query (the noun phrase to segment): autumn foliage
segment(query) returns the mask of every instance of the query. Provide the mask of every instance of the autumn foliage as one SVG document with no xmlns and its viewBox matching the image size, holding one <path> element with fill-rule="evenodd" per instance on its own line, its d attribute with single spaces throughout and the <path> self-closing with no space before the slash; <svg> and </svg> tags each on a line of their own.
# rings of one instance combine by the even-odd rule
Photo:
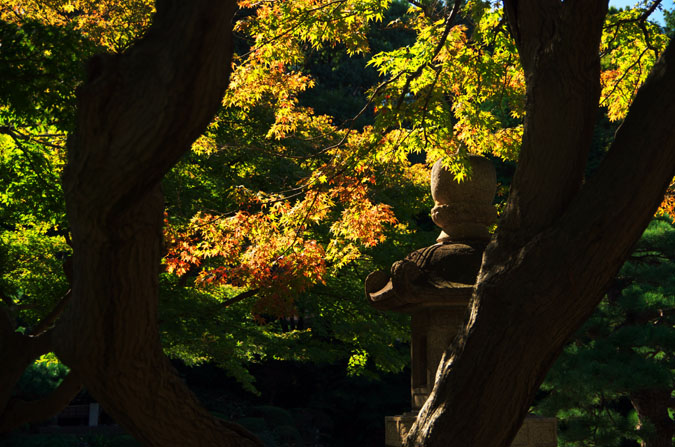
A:
<svg viewBox="0 0 675 447">
<path fill-rule="evenodd" d="M 434 240 L 416 229 L 433 205 L 428 192 L 429 166 L 442 156 L 459 181 L 471 174 L 464 162 L 468 154 L 480 154 L 512 164 L 517 161 L 526 111 L 524 75 L 516 48 L 498 2 L 478 1 L 454 2 L 394 2 L 387 0 L 314 0 L 264 1 L 240 0 L 235 24 L 236 48 L 231 79 L 220 110 L 205 133 L 192 145 L 192 150 L 169 174 L 162 185 L 166 194 L 164 280 L 222 305 L 229 312 L 240 303 L 258 324 L 303 315 L 299 300 L 318 300 L 314 292 L 360 283 L 369 270 L 388 267 L 392 260 Z M 72 65 L 67 82 L 52 77 L 49 65 L 35 68 L 47 82 L 40 84 L 40 98 L 59 93 L 50 103 L 32 101 L 20 118 L 14 104 L 0 106 L 2 162 L 17 180 L 1 197 L 7 213 L 28 200 L 23 195 L 45 194 L 42 205 L 14 219 L 36 234 L 58 233 L 52 251 L 67 251 L 59 177 L 65 158 L 65 140 L 73 129 L 70 121 L 44 118 L 74 109 L 74 89 L 84 76 L 81 60 L 58 55 L 60 62 Z M 55 58 L 56 48 L 30 42 L 32 25 L 65 30 L 81 38 L 68 51 L 85 41 L 89 50 L 122 51 L 145 32 L 155 11 L 153 1 L 7 0 L 0 7 L 0 19 L 24 31 L 31 57 Z M 668 41 L 663 32 L 649 21 L 643 8 L 608 14 L 601 46 L 603 110 L 612 123 L 624 119 L 635 93 Z M 356 61 L 360 75 L 371 80 L 352 88 L 350 99 L 361 103 L 349 118 L 339 118 L 334 110 L 319 112 L 312 97 L 321 95 L 324 79 L 310 68 L 317 55 L 329 56 L 334 71 L 343 63 Z M 410 36 L 402 45 L 375 41 L 375 33 Z M 660 210 L 675 217 L 672 187 Z M 42 167 L 37 175 L 20 175 L 36 166 Z M 355 353 L 366 352 L 357 342 L 349 348 Z"/>
<path fill-rule="evenodd" d="M 91 40 L 110 51 L 117 52 L 124 50 L 150 25 L 152 15 L 155 11 L 154 1 L 148 0 L 132 0 L 128 1 L 112 0 L 97 1 L 91 0 L 51 0 L 47 1 L 31 0 L 5 0 L 0 10 L 0 19 L 19 23 L 25 20 L 34 20 L 46 25 L 66 27 L 80 31 L 84 37 Z"/>
<path fill-rule="evenodd" d="M 473 26 L 458 22 L 455 10 L 414 7 L 385 26 L 410 30 L 417 36 L 412 45 L 371 55 L 367 63 L 378 71 L 382 81 L 365 92 L 366 103 L 354 120 L 364 113 L 374 113 L 374 124 L 357 128 L 353 120 L 336 124 L 331 116 L 317 114 L 299 99 L 317 86 L 315 78 L 302 68 L 308 52 L 334 46 L 350 54 L 368 54 L 370 47 L 367 35 L 370 25 L 382 21 L 390 2 L 310 1 L 278 2 L 241 2 L 243 14 L 234 29 L 248 46 L 235 57 L 235 70 L 222 106 L 241 121 L 259 123 L 264 137 L 254 141 L 261 151 L 280 159 L 293 159 L 302 172 L 285 192 L 256 191 L 240 185 L 235 195 L 237 211 L 228 214 L 198 213 L 182 224 L 168 216 L 166 270 L 177 275 L 193 275 L 196 286 L 226 285 L 240 291 L 255 290 L 258 297 L 256 311 L 282 315 L 293 314 L 293 298 L 363 256 L 363 251 L 386 240 L 387 227 L 402 226 L 389 204 L 372 202 L 372 189 L 387 170 L 406 171 L 411 185 L 424 183 L 424 175 L 408 161 L 411 153 L 424 153 L 429 163 L 443 156 L 459 181 L 470 175 L 462 160 L 469 153 L 480 153 L 510 161 L 517 160 L 525 112 L 525 81 L 514 44 L 499 9 L 490 7 L 487 2 L 468 1 L 464 16 Z M 603 100 L 611 120 L 622 120 L 635 93 L 668 40 L 655 26 L 645 21 L 638 10 L 608 15 L 601 51 L 603 60 Z M 233 123 L 221 114 L 212 125 L 211 132 L 195 143 L 195 152 L 209 155 L 233 146 L 218 139 L 218 129 Z M 260 109 L 268 110 L 266 119 L 260 120 Z"/>
</svg>

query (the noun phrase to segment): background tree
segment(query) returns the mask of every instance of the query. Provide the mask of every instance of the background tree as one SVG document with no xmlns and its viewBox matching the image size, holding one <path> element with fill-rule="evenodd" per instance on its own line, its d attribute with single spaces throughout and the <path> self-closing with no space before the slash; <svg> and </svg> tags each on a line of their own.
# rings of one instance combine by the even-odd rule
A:
<svg viewBox="0 0 675 447">
<path fill-rule="evenodd" d="M 418 4 L 402 22 L 418 36 L 414 44 L 371 59 L 387 78 L 370 91 L 370 104 L 360 113 L 378 112 L 373 127 L 355 119 L 339 126 L 303 105 L 298 98 L 312 83 L 302 70 L 303 44 L 316 49 L 335 41 L 354 54 L 367 51 L 366 25 L 383 17 L 387 2 L 299 2 L 278 4 L 241 2 L 253 11 L 236 28 L 251 37 L 248 51 L 238 53 L 233 79 L 224 101 L 226 120 L 214 123 L 194 151 L 203 156 L 245 136 L 248 146 L 259 145 L 264 151 L 301 160 L 282 181 L 289 186 L 300 177 L 296 196 L 245 187 L 229 198 L 240 207 L 236 214 L 179 214 L 180 200 L 169 211 L 167 268 L 208 291 L 210 305 L 231 306 L 255 295 L 260 306 L 253 311 L 262 320 L 267 308 L 275 319 L 296 316 L 298 300 L 289 291 L 319 287 L 330 266 L 337 272 L 379 243 L 387 230 L 377 219 L 398 225 L 390 208 L 373 200 L 371 184 L 383 173 L 409 173 L 405 183 L 415 185 L 421 173 L 409 168 L 408 153 L 425 151 L 431 158 L 454 150 L 450 165 L 459 179 L 467 175 L 461 157 L 472 151 L 515 160 L 523 133 L 523 152 L 503 222 L 487 255 L 474 303 L 468 347 L 456 350 L 441 369 L 440 383 L 412 436 L 425 446 L 452 440 L 469 445 L 505 445 L 514 434 L 543 375 L 565 340 L 587 316 L 662 195 L 667 171 L 672 178 L 672 161 L 659 149 L 672 144 L 672 136 L 659 120 L 672 108 L 672 76 L 665 57 L 651 88 L 642 90 L 601 167 L 580 187 L 600 94 L 600 45 L 608 70 L 621 63 L 621 48 L 642 48 L 630 68 L 645 74 L 665 45 L 644 21 L 651 7 L 610 27 L 619 39 L 628 28 L 636 39 L 647 39 L 647 48 L 600 40 L 604 11 L 600 2 L 585 4 L 548 2 L 541 10 L 524 2 L 506 2 L 506 22 L 488 3 L 474 2 L 465 7 L 470 16 L 460 16 L 460 4 Z M 165 25 L 160 26 L 119 56 L 95 58 L 80 96 L 78 130 L 72 136 L 65 182 L 75 261 L 71 305 L 54 331 L 57 353 L 74 369 L 69 384 L 83 380 L 99 400 L 137 436 L 148 443 L 184 442 L 162 425 L 172 424 L 172 405 L 163 406 L 163 416 L 147 423 L 144 410 L 158 397 L 170 402 L 188 395 L 169 373 L 160 352 L 155 314 L 162 206 L 155 186 L 217 109 L 218 70 L 197 60 L 204 55 L 186 48 L 193 41 L 173 30 L 163 47 L 154 45 Z M 606 99 L 617 93 L 615 118 L 622 117 L 644 75 L 605 77 Z M 8 319 L 6 340 L 17 339 L 17 346 L 32 346 L 9 372 L 10 385 L 24 364 L 49 347 L 50 337 L 23 338 L 15 334 Z M 206 422 L 213 429 L 200 434 L 183 426 L 181 435 L 207 443 L 222 437 L 241 440 L 193 406 L 195 417 L 185 424 Z M 182 76 L 154 78 L 154 68 L 147 65 L 146 45 L 159 51 Z M 169 2 L 159 8 L 158 21 L 187 20 L 204 5 L 178 7 Z M 209 73 L 213 78 L 211 94 L 187 87 Z M 649 158 L 632 160 L 629 149 L 639 139 Z M 631 217 L 620 232 L 611 217 L 618 208 Z M 115 382 L 123 389 L 144 383 L 129 395 L 112 397 Z M 112 316 L 96 327 L 84 317 L 108 312 Z M 158 371 L 168 382 L 148 383 L 150 371 Z M 330 214 L 338 218 L 325 237 L 325 225 Z M 88 336 L 80 347 L 74 343 L 75 331 Z M 254 122 L 258 129 L 226 125 L 238 122 Z M 573 254 L 555 252 L 561 246 L 579 249 Z M 244 238 L 236 233 L 237 224 L 250 230 Z M 648 132 L 635 130 L 647 122 L 656 124 Z M 155 92 L 146 105 L 133 100 Z M 356 349 L 352 357 L 356 365 L 365 356 Z M 242 162 L 239 178 L 252 167 Z M 636 191 L 639 201 L 623 203 Z M 617 190 L 615 175 L 626 179 Z M 139 110 L 152 121 L 132 116 Z M 569 303 L 569 296 L 578 297 L 578 307 Z M 508 388 L 500 380 L 519 381 Z M 152 78 L 152 89 L 140 90 Z M 190 170 L 176 176 L 183 182 Z"/>
<path fill-rule="evenodd" d="M 440 364 L 435 388 L 405 444 L 431 446 L 458 442 L 464 445 L 508 445 L 528 409 L 538 387 L 569 336 L 588 318 L 661 200 L 673 174 L 673 134 L 653 111 L 671 110 L 675 87 L 672 66 L 672 44 L 663 54 L 651 76 L 640 89 L 603 162 L 591 177 L 582 181 L 601 91 L 599 46 L 607 2 L 544 2 L 506 1 L 504 7 L 511 32 L 516 41 L 527 84 L 526 118 L 518 166 L 499 228 L 485 254 L 471 306 L 471 315 L 467 326 Z M 617 209 L 622 211 L 622 225 L 616 225 Z M 622 178 L 619 189 L 615 178 Z"/>
<path fill-rule="evenodd" d="M 625 439 L 638 439 L 645 447 L 671 446 L 675 424 L 671 415 L 674 372 L 673 354 L 675 339 L 673 273 L 673 257 L 675 246 L 675 229 L 669 221 L 655 219 L 646 230 L 633 253 L 613 282 L 607 294 L 591 317 L 573 338 L 549 373 L 543 387 L 548 395 L 535 406 L 537 412 L 554 415 L 560 420 L 559 433 L 563 445 L 603 446 L 622 445 Z"/>
<path fill-rule="evenodd" d="M 163 183 L 167 196 L 168 270 L 183 274 L 177 263 L 201 259 L 204 241 L 196 239 L 208 222 L 226 222 L 226 218 L 200 219 L 196 213 L 224 214 L 239 209 L 257 229 L 240 248 L 238 273 L 228 277 L 242 287 L 233 287 L 210 280 L 193 282 L 201 269 L 202 275 L 219 264 L 217 258 L 194 268 L 177 284 L 171 273 L 162 276 L 162 335 L 166 352 L 191 364 L 216 361 L 250 388 L 252 378 L 246 371 L 247 363 L 273 358 L 322 362 L 354 359 L 352 373 L 363 371 L 364 358 L 371 357 L 379 368 L 388 371 L 402 369 L 408 355 L 392 339 L 405 340 L 405 319 L 393 315 L 372 326 L 369 321 L 376 316 L 354 287 L 338 299 L 330 290 L 358 283 L 374 262 L 388 262 L 390 247 L 377 246 L 384 237 L 397 236 L 400 256 L 418 244 L 407 240 L 415 234 L 402 228 L 426 206 L 421 203 L 401 203 L 393 188 L 408 188 L 408 193 L 429 199 L 423 169 L 409 171 L 392 165 L 383 168 L 399 170 L 396 175 L 370 170 L 367 183 L 341 180 L 339 199 L 325 210 L 325 201 L 309 200 L 293 205 L 293 196 L 285 200 L 283 189 L 292 188 L 327 158 L 312 160 L 312 151 L 319 151 L 327 138 L 304 144 L 297 134 L 280 141 L 266 136 L 274 122 L 274 101 L 265 97 L 249 113 L 223 107 L 215 123 Z M 60 264 L 71 251 L 65 240 L 69 232 L 59 180 L 65 160 L 65 140 L 73 125 L 73 116 L 56 112 L 74 110 L 73 89 L 82 78 L 81 63 L 96 50 L 118 51 L 147 25 L 150 9 L 141 4 L 124 5 L 86 3 L 38 5 L 28 2 L 13 2 L 2 7 L 7 29 L 31 40 L 23 45 L 3 45 L 8 75 L 4 87 L 6 114 L 2 122 L 8 135 L 3 153 L 6 176 L 5 239 L 9 259 L 17 261 L 4 269 L 6 302 L 17 311 L 18 325 L 31 332 L 67 292 L 68 285 Z M 375 201 L 370 213 L 329 230 L 349 202 L 356 203 L 357 196 L 349 191 L 359 190 L 359 200 Z M 202 223 L 192 225 L 190 240 L 202 243 L 200 251 L 189 244 L 178 250 L 172 242 L 185 233 L 193 216 Z M 377 195 L 396 205 L 400 221 L 395 221 L 390 206 L 379 205 Z M 322 286 L 315 296 L 296 296 L 318 281 Z M 316 337 L 310 337 L 303 315 L 312 315 Z M 42 51 L 61 63 L 60 69 L 45 67 L 52 59 L 41 60 Z M 319 252 L 331 245 L 332 261 L 326 266 Z M 266 295 L 272 290 L 285 290 L 283 300 L 275 301 Z M 301 221 L 314 203 L 309 227 L 301 229 Z M 32 79 L 35 85 L 14 87 L 22 77 Z M 308 257 L 310 250 L 301 250 L 309 237 L 316 256 Z M 267 265 L 278 256 L 288 265 Z M 52 197 L 35 204 L 34 198 L 47 193 Z M 70 38 L 52 39 L 54 33 L 69 33 Z M 42 172 L 38 171 L 27 155 L 38 159 Z M 212 316 L 217 309 L 219 317 L 203 322 L 204 315 Z M 294 307 L 282 301 L 291 300 L 305 303 Z M 284 85 L 291 93 L 304 87 Z M 35 289 L 39 284 L 50 285 L 53 290 Z M 128 17 L 138 17 L 125 26 L 119 26 Z M 210 249 L 211 256 L 218 251 L 217 243 Z M 311 158 L 304 164 L 295 157 Z M 48 120 L 51 127 L 47 130 L 42 120 Z M 27 203 L 42 207 L 33 211 Z M 379 219 L 396 225 L 380 225 Z M 335 337 L 325 344 L 327 333 Z M 301 252 L 299 265 L 293 259 Z M 239 292 L 239 300 L 228 301 Z M 30 142 L 32 153 L 24 151 Z M 319 278 L 333 285 L 323 286 Z M 328 190 L 327 178 L 321 188 Z M 218 241 L 227 241 L 227 232 Z M 5 42 L 21 42 L 13 37 Z M 63 94 L 50 96 L 55 90 Z"/>
<path fill-rule="evenodd" d="M 157 279 L 161 240 L 162 199 L 158 189 L 162 176 L 203 129 L 215 111 L 226 85 L 232 49 L 228 26 L 234 9 L 233 3 L 193 3 L 182 7 L 174 2 L 161 3 L 154 25 L 141 40 L 120 56 L 101 56 L 90 63 L 87 81 L 78 92 L 77 136 L 70 140 L 64 186 L 74 253 L 72 296 L 55 330 L 31 337 L 14 332 L 10 321 L 3 320 L 3 351 L 11 362 L 3 372 L 3 426 L 19 423 L 31 409 L 25 402 L 9 401 L 4 391 L 10 389 L 27 364 L 41 352 L 54 350 L 72 370 L 64 383 L 83 382 L 112 415 L 148 445 L 196 444 L 189 434 L 199 432 L 204 444 L 254 445 L 259 443 L 244 430 L 210 417 L 173 373 L 161 351 L 157 326 Z M 147 127 L 134 113 L 155 116 L 150 122 L 163 125 Z M 163 404 L 154 405 L 151 400 L 133 401 L 145 393 L 161 399 Z M 158 69 L 164 74 L 161 79 L 150 75 Z M 182 429 L 176 429 L 179 419 L 187 425 Z M 200 96 L 193 91 L 193 85 L 200 85 Z M 168 403 L 167 396 L 174 396 L 175 406 Z M 108 170 L 113 176 L 101 175 Z"/>
<path fill-rule="evenodd" d="M 192 151 L 169 175 L 164 184 L 168 197 L 166 279 L 174 282 L 173 296 L 180 297 L 181 290 L 196 289 L 203 298 L 209 296 L 222 318 L 250 331 L 250 344 L 231 334 L 227 324 L 209 332 L 212 341 L 206 353 L 202 343 L 184 335 L 179 341 L 168 330 L 165 335 L 172 338 L 168 352 L 184 359 L 214 360 L 249 384 L 252 377 L 245 375 L 246 363 L 273 358 L 318 362 L 343 361 L 353 374 L 363 372 L 368 363 L 383 371 L 400 371 L 409 356 L 400 342 L 408 339 L 405 317 L 377 314 L 362 298 L 360 282 L 367 273 L 414 249 L 421 237 L 415 230 L 417 217 L 430 206 L 425 167 L 415 167 L 405 158 L 391 162 L 355 159 L 346 167 L 334 162 L 361 144 L 373 145 L 355 128 L 354 137 L 333 148 L 346 134 L 335 124 L 345 117 L 316 113 L 308 104 L 322 103 L 330 88 L 311 86 L 330 83 L 340 76 L 321 72 L 311 58 L 329 56 L 339 61 L 333 71 L 365 70 L 363 58 L 347 59 L 346 45 L 336 42 L 334 47 L 311 45 L 298 35 L 317 24 L 316 18 L 301 9 L 312 5 L 300 2 L 282 19 L 297 25 L 284 42 L 284 51 L 279 52 L 277 40 L 268 45 L 263 37 L 243 32 L 233 84 L 215 121 L 193 147 Z M 245 15 L 241 27 L 258 28 L 272 14 L 282 14 L 280 8 L 262 8 L 253 15 Z M 377 74 L 371 69 L 370 78 L 350 87 L 357 101 L 363 101 Z M 371 33 L 392 34 L 379 23 L 371 23 Z M 377 45 L 385 45 L 383 37 L 361 37 Z M 260 58 L 255 51 L 275 51 L 272 58 Z M 261 39 L 261 50 L 249 43 Z M 362 117 L 361 127 L 373 119 Z M 217 343 L 229 339 L 230 348 Z M 234 349 L 237 356 L 223 355 Z M 202 324 L 195 321 L 194 330 Z"/>
<path fill-rule="evenodd" d="M 250 318 L 250 306 L 241 307 L 233 313 L 231 306 L 236 303 L 227 296 L 227 291 L 202 288 L 192 293 L 181 286 L 178 290 L 169 278 L 164 283 L 162 320 L 164 324 L 162 333 L 167 351 L 171 354 L 189 361 L 202 361 L 215 359 L 219 361 L 241 380 L 247 383 L 247 374 L 241 363 L 253 359 L 263 359 L 271 357 L 306 360 L 311 359 L 317 362 L 326 361 L 344 356 L 346 351 L 347 358 L 351 357 L 350 368 L 355 372 L 362 371 L 367 359 L 371 354 L 380 368 L 397 370 L 403 366 L 406 355 L 392 344 L 392 339 L 405 339 L 405 333 L 401 331 L 403 323 L 399 317 L 386 327 L 371 325 L 367 314 L 361 315 L 361 309 L 372 312 L 360 298 L 359 288 L 351 287 L 352 294 L 339 297 L 341 303 L 333 296 L 318 305 L 312 300 L 307 300 L 306 312 L 317 314 L 325 314 L 326 306 L 330 307 L 328 317 L 321 323 L 312 325 L 318 336 L 308 339 L 309 332 L 279 330 L 278 325 L 260 325 L 263 311 L 278 319 L 273 301 L 267 306 L 258 306 L 256 314 L 260 318 L 256 321 Z M 19 308 L 19 322 L 27 333 L 38 333 L 52 322 L 50 310 L 59 310 L 67 299 L 55 306 L 59 296 L 57 291 L 52 302 L 46 300 L 42 290 L 26 290 L 26 286 L 30 284 L 30 277 L 16 276 L 16 272 L 7 267 L 5 273 L 11 293 L 6 301 L 12 309 Z M 45 232 L 51 232 L 55 243 L 61 245 L 46 245 L 40 253 L 34 253 L 36 264 L 43 262 L 45 258 L 51 257 L 55 261 L 56 271 L 42 272 L 23 261 L 21 268 L 31 273 L 34 277 L 39 276 L 44 283 L 48 283 L 55 277 L 60 281 L 61 295 L 67 289 L 64 276 L 58 273 L 60 260 L 70 252 L 63 235 L 68 235 L 68 225 L 63 225 L 64 230 L 58 230 L 48 223 L 41 224 L 36 240 L 43 244 L 48 240 L 45 236 Z M 375 234 L 368 234 L 362 230 L 360 235 L 350 236 L 349 225 L 343 225 L 341 231 L 337 232 L 340 237 L 347 235 L 347 247 L 350 247 L 352 259 L 361 255 L 349 241 L 358 241 L 365 238 L 369 245 L 376 245 L 384 235 L 380 230 Z M 202 156 L 202 161 L 205 166 L 216 166 L 223 162 L 223 157 L 211 157 L 211 165 L 205 161 L 212 153 L 198 150 L 200 145 L 196 145 L 195 156 Z M 214 310 L 223 310 L 228 307 L 225 320 L 220 318 L 212 319 L 207 323 L 193 324 L 207 312 L 212 317 Z M 346 278 L 332 279 L 333 287 L 342 287 L 338 284 L 356 284 L 358 272 L 354 270 Z M 18 228 L 10 225 L 6 234 L 14 240 L 25 239 L 27 233 L 23 227 Z M 350 198 L 351 191 L 347 189 L 344 183 L 337 187 L 342 189 L 341 197 L 348 201 L 354 202 L 356 196 Z M 89 12 L 95 18 L 99 14 L 95 9 L 92 13 L 80 5 L 77 13 L 86 17 Z M 263 216 L 256 218 L 249 219 L 259 226 L 270 221 L 268 217 Z M 30 192 L 12 198 L 18 204 L 31 198 Z M 298 235 L 298 229 L 292 226 L 292 221 L 285 216 L 289 233 Z M 264 270 L 265 264 L 259 261 L 259 268 L 248 274 L 249 279 Z M 231 322 L 236 322 L 240 330 L 223 332 L 223 326 L 230 327 Z M 16 155 L 14 145 L 8 141 L 6 155 Z M 49 171 L 50 179 L 56 179 L 60 169 L 52 167 Z M 9 418 L 6 426 L 12 426 L 21 422 L 21 414 L 19 418 Z M 218 206 L 239 205 L 237 200 L 222 201 Z M 60 128 L 59 137 L 63 139 L 67 131 L 72 130 L 65 125 Z M 199 177 L 200 182 L 209 182 L 218 176 L 209 177 L 205 174 Z M 344 265 L 351 261 L 342 262 L 338 252 L 334 258 L 342 264 L 334 269 L 343 269 Z M 346 346 L 340 349 L 336 349 L 335 339 L 343 340 Z M 240 150 L 227 155 L 232 159 L 241 156 L 243 152 Z M 31 314 L 29 305 L 31 300 L 40 304 L 39 308 L 34 308 Z M 239 283 L 244 285 L 247 279 L 242 268 Z M 264 230 L 259 236 L 264 243 L 270 232 Z M 203 191 L 198 202 L 203 205 L 204 196 L 210 191 Z M 191 317 L 186 316 L 187 310 L 185 298 L 188 298 L 189 308 Z M 86 28 L 78 28 L 80 35 L 87 35 Z M 237 129 L 234 125 L 228 128 L 231 136 Z M 266 160 L 253 152 L 253 159 Z M 349 188 L 359 189 L 359 182 L 354 183 Z M 44 214 L 50 217 L 56 211 L 52 209 Z M 379 208 L 375 208 L 375 213 L 371 217 L 378 218 Z M 361 265 L 358 270 L 364 271 L 371 268 Z M 275 284 L 267 284 L 267 290 L 273 290 Z M 250 324 L 242 324 L 236 320 L 242 318 Z M 242 349 L 231 349 L 242 345 L 242 340 L 246 340 Z M 227 335 L 219 339 L 225 343 L 214 343 L 223 334 Z M 327 343 L 322 341 L 327 336 L 333 340 Z M 271 170 L 279 172 L 276 165 L 272 164 Z M 245 171 L 236 171 L 238 175 L 247 175 Z M 68 100 L 72 98 L 62 99 L 61 108 Z M 227 135 L 219 141 L 229 142 Z M 363 194 L 364 188 L 359 199 L 368 200 Z M 297 294 L 299 285 L 294 285 L 293 289 Z M 55 150 L 62 149 L 59 145 L 53 144 Z M 29 210 L 21 209 L 25 214 L 30 215 Z M 198 343 L 188 341 L 197 337 Z M 8 124 L 15 125 L 15 121 L 8 120 Z M 286 272 L 285 278 L 290 278 L 290 272 Z M 261 178 L 266 172 L 261 168 Z M 171 192 L 171 180 L 167 184 Z M 92 20 L 83 20 L 84 25 Z M 11 405 L 19 403 L 15 399 Z M 176 204 L 180 205 L 178 195 Z M 15 254 L 11 253 L 12 258 L 16 259 Z M 63 11 L 57 11 L 59 17 Z M 167 265 L 171 265 L 171 256 Z M 284 285 L 284 289 L 288 289 L 289 285 Z M 26 297 L 26 292 L 30 292 L 30 296 Z M 299 349 L 295 349 L 295 345 L 300 345 Z M 245 203 L 249 197 L 244 196 Z M 391 221 L 393 217 L 385 217 Z M 323 292 L 329 291 L 327 286 Z M 391 184 L 400 185 L 395 181 Z M 73 60 L 73 66 L 78 64 Z M 8 165 L 13 161 L 8 159 Z M 193 172 L 189 176 L 194 178 Z M 54 182 L 58 191 L 58 184 Z"/>
</svg>

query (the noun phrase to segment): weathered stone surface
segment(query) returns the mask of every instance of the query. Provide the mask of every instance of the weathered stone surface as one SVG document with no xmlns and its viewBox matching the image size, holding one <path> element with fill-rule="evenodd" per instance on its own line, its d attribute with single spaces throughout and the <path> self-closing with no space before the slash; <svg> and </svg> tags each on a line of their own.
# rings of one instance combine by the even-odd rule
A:
<svg viewBox="0 0 675 447">
<path fill-rule="evenodd" d="M 471 178 L 460 183 L 454 179 L 454 174 L 443 167 L 443 160 L 438 160 L 432 168 L 431 175 L 431 191 L 433 199 L 438 203 L 444 204 L 460 202 L 478 202 L 480 203 L 491 202 L 496 191 L 496 172 L 493 163 L 484 157 L 476 155 L 469 155 L 469 164 L 471 168 Z"/>
<path fill-rule="evenodd" d="M 557 420 L 554 418 L 527 417 L 511 445 L 511 447 L 557 447 Z"/>
<path fill-rule="evenodd" d="M 371 304 L 378 309 L 398 311 L 411 314 L 411 405 L 413 411 L 402 415 L 386 417 L 385 445 L 389 447 L 400 447 L 416 419 L 417 412 L 423 407 L 433 388 L 437 369 L 443 355 L 464 323 L 468 305 L 481 266 L 483 252 L 489 239 L 488 226 L 495 222 L 496 212 L 491 204 L 496 188 L 495 169 L 487 159 L 472 156 L 469 160 L 472 170 L 472 179 L 459 184 L 454 181 L 451 174 L 443 168 L 439 160 L 432 170 L 432 192 L 436 205 L 432 211 L 432 219 L 444 230 L 437 240 L 441 243 L 417 250 L 392 265 L 390 274 L 380 271 L 371 273 L 365 282 L 366 294 Z M 557 445 L 555 419 L 527 418 L 511 447 L 553 447 Z"/>
<path fill-rule="evenodd" d="M 438 285 L 473 285 L 477 277 L 486 243 L 482 241 L 467 241 L 462 243 L 446 244 L 437 244 L 411 252 L 404 260 L 413 262 L 420 270 L 425 277 L 424 279 Z"/>
<path fill-rule="evenodd" d="M 407 414 L 396 416 L 385 416 L 385 446 L 390 447 L 399 447 L 403 445 L 403 441 L 416 419 L 416 413 L 405 413 Z"/>
<path fill-rule="evenodd" d="M 438 244 L 415 251 L 402 260 L 393 263 L 390 275 L 380 271 L 371 273 L 365 280 L 366 293 L 373 306 L 379 309 L 410 313 L 414 313 L 416 309 L 443 306 L 467 306 L 481 263 L 485 242 L 479 241 L 469 241 L 465 243 L 447 244 Z"/>
<path fill-rule="evenodd" d="M 470 156 L 471 178 L 460 183 L 454 180 L 454 175 L 443 167 L 443 161 L 439 160 L 434 164 L 431 174 L 431 191 L 436 205 L 431 211 L 432 219 L 443 231 L 436 241 L 440 242 L 448 242 L 472 240 L 487 240 L 490 236 L 488 228 L 496 219 L 497 215 L 492 203 L 496 189 L 496 170 L 490 161 L 480 156 Z"/>
<path fill-rule="evenodd" d="M 444 230 L 437 239 L 438 242 L 451 242 L 461 240 L 486 240 L 490 238 L 488 227 L 495 222 L 497 215 L 496 209 L 489 204 L 477 204 L 460 203 L 449 205 L 437 205 L 431 211 L 431 215 L 433 222 Z"/>
<path fill-rule="evenodd" d="M 412 315 L 411 328 L 412 335 L 411 346 L 412 369 L 411 388 L 412 411 L 418 411 L 426 401 L 432 390 L 438 365 L 446 348 L 452 341 L 463 324 L 466 310 L 465 305 L 455 307 L 432 307 L 421 310 Z"/>
</svg>

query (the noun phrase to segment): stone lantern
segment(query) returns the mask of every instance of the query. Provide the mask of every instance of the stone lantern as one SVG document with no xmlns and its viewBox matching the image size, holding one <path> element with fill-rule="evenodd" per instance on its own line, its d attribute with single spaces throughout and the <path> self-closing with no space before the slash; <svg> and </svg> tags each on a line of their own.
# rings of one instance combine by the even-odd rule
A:
<svg viewBox="0 0 675 447">
<path fill-rule="evenodd" d="M 465 322 L 465 316 L 482 260 L 482 254 L 490 238 L 489 227 L 496 221 L 496 211 L 492 204 L 496 188 L 496 174 L 492 163 L 483 157 L 469 156 L 471 178 L 461 183 L 454 181 L 452 174 L 444 168 L 440 160 L 433 166 L 431 174 L 431 190 L 435 205 L 431 212 L 433 221 L 442 229 L 435 245 L 417 250 L 392 265 L 390 274 L 380 271 L 370 273 L 365 282 L 366 296 L 376 309 L 407 313 L 411 315 L 411 411 L 402 415 L 385 417 L 386 428 L 385 443 L 388 447 L 400 446 L 433 388 L 437 368 L 443 354 Z M 557 447 L 555 418 L 527 419 L 511 447 L 522 446 Z"/>
</svg>

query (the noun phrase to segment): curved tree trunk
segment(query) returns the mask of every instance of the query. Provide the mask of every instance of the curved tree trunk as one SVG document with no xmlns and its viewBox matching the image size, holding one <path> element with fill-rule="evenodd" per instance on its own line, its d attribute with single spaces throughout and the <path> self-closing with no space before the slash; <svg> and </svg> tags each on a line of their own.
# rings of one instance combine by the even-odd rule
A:
<svg viewBox="0 0 675 447">
<path fill-rule="evenodd" d="M 79 375 L 87 389 L 122 426 L 147 446 L 260 446 L 260 441 L 242 428 L 211 417 L 179 378 L 162 352 L 157 321 L 158 287 L 162 240 L 163 199 L 159 186 L 160 180 L 204 129 L 217 110 L 229 78 L 232 50 L 231 23 L 235 1 L 192 0 L 163 0 L 156 3 L 158 11 L 152 26 L 144 38 L 123 54 L 98 56 L 89 63 L 89 78 L 78 92 L 78 129 L 68 143 L 68 163 L 64 176 L 64 188 L 73 241 L 73 274 L 72 297 L 55 330 L 55 350 L 61 359 Z"/>
<path fill-rule="evenodd" d="M 517 43 L 527 80 L 527 112 L 520 158 L 504 216 L 497 233 L 486 250 L 471 305 L 469 321 L 440 363 L 433 391 L 406 440 L 406 446 L 506 447 L 512 442 L 544 377 L 565 343 L 593 311 L 611 281 L 653 215 L 675 171 L 675 134 L 670 117 L 675 116 L 675 47 L 671 44 L 638 94 L 603 164 L 591 179 L 582 182 L 599 95 L 599 41 L 607 0 L 506 0 L 505 5 L 508 21 Z"/>
</svg>

